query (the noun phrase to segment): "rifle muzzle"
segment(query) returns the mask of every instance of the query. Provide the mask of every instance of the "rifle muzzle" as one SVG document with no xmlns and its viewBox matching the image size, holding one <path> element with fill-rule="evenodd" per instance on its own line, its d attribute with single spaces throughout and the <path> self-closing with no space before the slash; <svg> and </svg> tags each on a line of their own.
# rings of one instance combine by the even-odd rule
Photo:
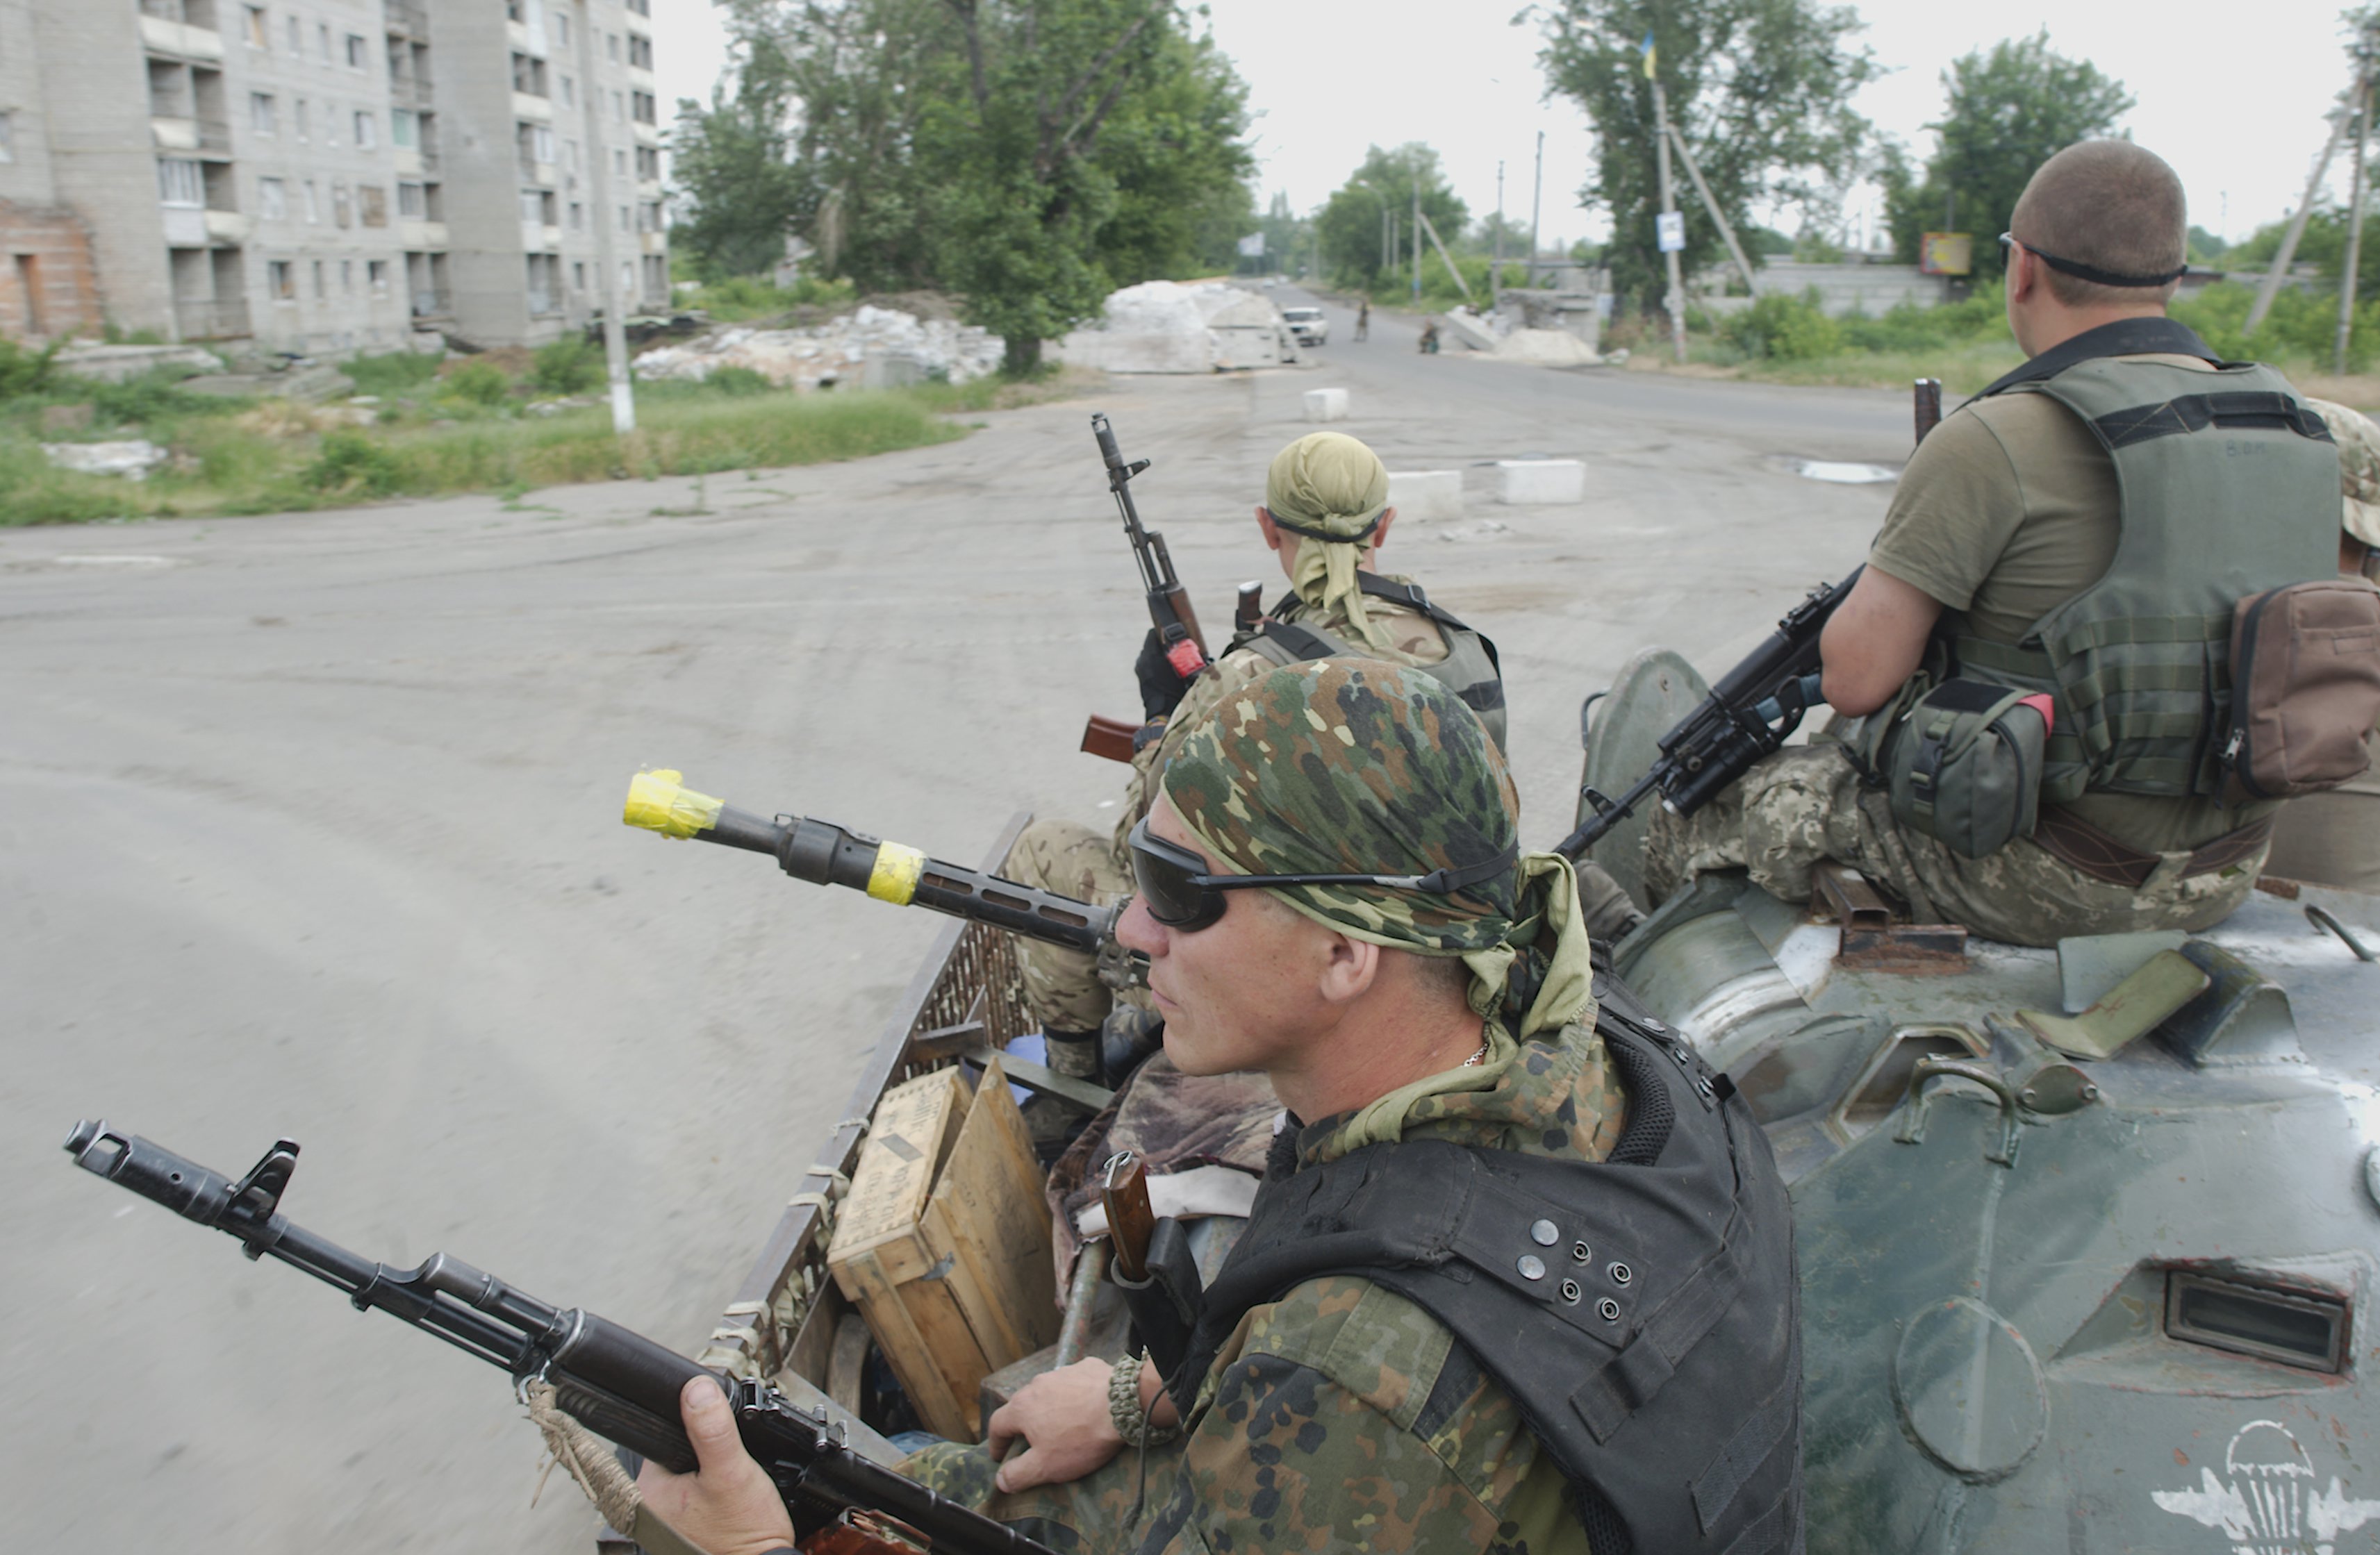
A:
<svg viewBox="0 0 2380 1555">
<path fill-rule="evenodd" d="M 818 819 L 790 817 L 764 820 L 684 787 L 676 771 L 648 771 L 632 779 L 623 822 L 674 837 L 705 840 L 771 855 L 788 874 L 811 883 L 844 885 L 896 905 L 918 905 L 1097 955 L 1109 944 L 1120 912 L 929 857 L 918 849 L 877 839 Z"/>
</svg>

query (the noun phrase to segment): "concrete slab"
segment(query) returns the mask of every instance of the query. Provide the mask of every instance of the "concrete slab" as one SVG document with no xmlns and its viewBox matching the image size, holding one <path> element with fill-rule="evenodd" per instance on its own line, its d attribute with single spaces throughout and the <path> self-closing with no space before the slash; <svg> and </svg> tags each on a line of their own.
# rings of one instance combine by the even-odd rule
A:
<svg viewBox="0 0 2380 1555">
<path fill-rule="evenodd" d="M 1572 459 L 1509 460 L 1498 462 L 1499 500 L 1507 504 L 1557 504 L 1580 503 L 1585 499 L 1585 473 L 1583 462 Z"/>
<path fill-rule="evenodd" d="M 1462 471 L 1458 470 L 1435 470 L 1390 473 L 1390 504 L 1397 509 L 1400 516 L 1410 520 L 1431 521 L 1461 517 L 1463 511 Z"/>
<path fill-rule="evenodd" d="M 1349 412 L 1349 397 L 1346 389 L 1334 387 L 1304 391 L 1303 398 L 1305 417 L 1308 422 L 1328 422 L 1346 419 Z"/>
</svg>

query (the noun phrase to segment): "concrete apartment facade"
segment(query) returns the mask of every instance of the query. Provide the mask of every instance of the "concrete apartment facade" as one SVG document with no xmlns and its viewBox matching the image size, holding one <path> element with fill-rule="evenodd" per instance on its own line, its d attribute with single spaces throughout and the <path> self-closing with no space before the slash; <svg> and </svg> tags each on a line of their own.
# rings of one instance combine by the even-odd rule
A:
<svg viewBox="0 0 2380 1555">
<path fill-rule="evenodd" d="M 625 308 L 666 305 L 669 290 L 648 0 L 0 0 L 0 334 L 35 341 L 115 325 L 176 339 L 322 356 L 392 349 L 443 333 L 478 346 L 538 343 L 585 326 L 602 306 L 598 222 L 609 222 Z"/>
</svg>

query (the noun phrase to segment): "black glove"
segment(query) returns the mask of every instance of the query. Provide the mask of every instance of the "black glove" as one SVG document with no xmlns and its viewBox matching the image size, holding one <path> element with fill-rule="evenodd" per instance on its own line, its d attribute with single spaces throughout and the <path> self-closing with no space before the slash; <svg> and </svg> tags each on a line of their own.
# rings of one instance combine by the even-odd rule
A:
<svg viewBox="0 0 2380 1555">
<path fill-rule="evenodd" d="M 1165 656 L 1157 630 L 1152 626 L 1134 664 L 1146 720 L 1152 722 L 1170 716 L 1185 697 L 1189 683 L 1181 677 Z"/>
</svg>

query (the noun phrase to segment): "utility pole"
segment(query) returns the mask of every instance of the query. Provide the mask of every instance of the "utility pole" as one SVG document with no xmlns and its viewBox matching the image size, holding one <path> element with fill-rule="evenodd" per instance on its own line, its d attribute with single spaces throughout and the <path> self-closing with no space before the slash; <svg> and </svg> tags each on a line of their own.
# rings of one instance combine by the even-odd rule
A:
<svg viewBox="0 0 2380 1555">
<path fill-rule="evenodd" d="M 1500 276 L 1503 261 L 1504 190 L 1505 163 L 1500 158 L 1498 168 L 1496 224 L 1490 282 L 1491 306 L 1494 298 L 1500 290 Z"/>
<path fill-rule="evenodd" d="M 1524 285 L 1534 288 L 1536 283 L 1535 273 L 1539 249 L 1539 226 L 1541 213 L 1544 133 L 1541 129 L 1536 136 L 1535 188 L 1533 197 L 1530 251 Z"/>
<path fill-rule="evenodd" d="M 1422 289 L 1421 271 L 1423 259 L 1421 216 L 1418 196 L 1418 180 L 1416 176 L 1413 184 L 1413 228 L 1412 294 L 1415 304 L 1419 306 Z"/>
<path fill-rule="evenodd" d="M 2316 160 L 2296 212 L 2244 321 L 2243 334 L 2252 334 L 2265 316 L 2290 265 L 2329 165 L 2350 115 L 2343 105 L 2332 114 L 2332 130 L 2324 149 Z"/>
<path fill-rule="evenodd" d="M 598 106 L 604 94 L 598 88 L 590 0 L 574 0 L 569 14 L 576 29 L 582 119 L 590 172 L 590 197 L 595 209 L 599 275 L 598 296 L 604 299 L 603 324 L 611 406 L 615 436 L 636 430 L 633 383 L 629 369 L 624 321 L 624 292 L 617 268 L 614 214 L 610 190 L 610 154 L 601 139 L 601 120 Z"/>
<path fill-rule="evenodd" d="M 1685 164 L 1687 172 L 1706 208 L 1720 233 L 1750 296 L 1758 297 L 1757 284 L 1735 233 L 1710 191 L 1687 144 L 1680 134 L 1671 127 L 1668 138 Z"/>
<path fill-rule="evenodd" d="M 1657 76 L 1652 82 L 1657 125 L 1657 151 L 1658 188 L 1661 213 L 1663 216 L 1677 215 L 1673 195 L 1670 151 L 1670 134 L 1664 90 Z M 1664 254 L 1668 286 L 1668 300 L 1675 360 L 1683 364 L 1687 356 L 1684 318 L 1684 302 L 1679 250 L 1665 247 Z"/>
<path fill-rule="evenodd" d="M 2359 44 L 2356 115 L 2356 137 L 2351 158 L 2352 194 L 2334 349 L 2334 373 L 2345 374 L 2359 274 L 2361 244 L 2366 202 L 2365 148 L 2370 135 L 2373 86 L 2368 39 Z"/>
</svg>

